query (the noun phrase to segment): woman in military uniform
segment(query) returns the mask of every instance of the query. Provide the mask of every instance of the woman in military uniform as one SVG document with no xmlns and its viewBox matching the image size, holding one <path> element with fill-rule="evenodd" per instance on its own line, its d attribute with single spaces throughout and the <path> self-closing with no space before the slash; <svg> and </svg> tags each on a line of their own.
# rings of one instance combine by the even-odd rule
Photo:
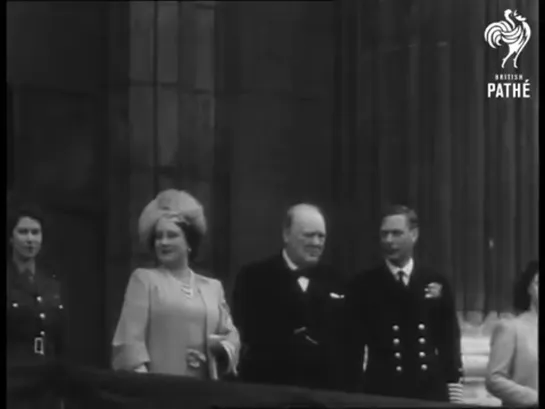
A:
<svg viewBox="0 0 545 409">
<path fill-rule="evenodd" d="M 7 367 L 11 368 L 43 363 L 53 360 L 60 355 L 62 348 L 62 336 L 63 308 L 60 291 L 60 283 L 55 275 L 36 261 L 42 247 L 44 222 L 41 211 L 34 205 L 25 205 L 17 208 L 8 216 L 7 231 L 8 252 L 6 282 L 7 286 L 6 307 Z M 32 407 L 42 408 L 58 406 L 50 399 L 41 398 L 39 402 L 26 402 Z M 26 407 L 21 403 L 10 402 L 10 407 Z"/>
</svg>

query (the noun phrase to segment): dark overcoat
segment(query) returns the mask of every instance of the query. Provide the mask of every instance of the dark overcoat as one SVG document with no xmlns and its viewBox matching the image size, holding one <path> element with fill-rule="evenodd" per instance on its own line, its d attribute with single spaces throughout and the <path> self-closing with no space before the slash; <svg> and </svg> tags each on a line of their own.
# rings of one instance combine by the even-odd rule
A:
<svg viewBox="0 0 545 409">
<path fill-rule="evenodd" d="M 339 343 L 342 325 L 341 316 L 344 302 L 342 280 L 335 270 L 325 265 L 318 265 L 308 270 L 309 284 L 307 291 L 303 292 L 297 281 L 299 275 L 289 269 L 281 254 L 244 267 L 238 275 L 233 295 L 233 315 L 235 324 L 240 331 L 243 348 L 240 364 L 240 375 L 243 381 L 251 382 L 325 389 L 335 389 L 341 386 L 341 377 L 342 360 L 338 354 L 341 347 Z M 296 329 L 307 328 L 304 332 L 296 334 Z M 315 343 L 307 341 L 305 335 L 309 336 Z"/>
</svg>

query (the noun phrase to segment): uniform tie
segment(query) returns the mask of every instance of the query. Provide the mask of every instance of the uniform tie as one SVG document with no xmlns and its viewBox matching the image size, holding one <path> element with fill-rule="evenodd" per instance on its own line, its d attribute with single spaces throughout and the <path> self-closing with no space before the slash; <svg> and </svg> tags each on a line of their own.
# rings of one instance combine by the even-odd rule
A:
<svg viewBox="0 0 545 409">
<path fill-rule="evenodd" d="M 34 274 L 31 270 L 30 268 L 24 268 L 20 273 L 22 277 L 28 281 L 29 283 L 33 284 L 35 280 Z"/>
</svg>

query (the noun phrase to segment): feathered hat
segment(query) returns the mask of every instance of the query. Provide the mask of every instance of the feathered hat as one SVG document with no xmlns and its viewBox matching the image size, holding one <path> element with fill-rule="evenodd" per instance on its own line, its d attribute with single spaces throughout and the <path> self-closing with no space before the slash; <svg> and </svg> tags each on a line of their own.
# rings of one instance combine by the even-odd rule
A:
<svg viewBox="0 0 545 409">
<path fill-rule="evenodd" d="M 169 218 L 177 222 L 189 225 L 195 228 L 198 233 L 202 236 L 206 233 L 206 221 L 202 205 L 190 194 L 184 191 L 169 189 L 159 193 L 156 198 L 145 207 L 140 216 L 138 226 L 139 237 L 142 244 L 146 246 L 149 243 L 149 239 L 158 221 L 163 217 Z"/>
</svg>

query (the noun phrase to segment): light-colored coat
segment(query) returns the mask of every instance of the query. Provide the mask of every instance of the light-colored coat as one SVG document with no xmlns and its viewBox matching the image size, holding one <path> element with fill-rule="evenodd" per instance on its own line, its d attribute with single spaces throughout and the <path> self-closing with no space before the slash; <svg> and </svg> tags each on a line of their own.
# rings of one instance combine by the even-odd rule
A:
<svg viewBox="0 0 545 409">
<path fill-rule="evenodd" d="M 165 299 L 174 300 L 180 295 L 172 292 L 180 289 L 174 289 L 169 274 L 155 269 L 137 269 L 132 274 L 126 291 L 124 303 L 112 344 L 112 365 L 114 370 L 133 370 L 146 363 L 150 372 L 177 375 L 184 375 L 186 356 L 183 337 L 179 337 L 180 320 L 174 316 L 165 318 Z M 205 342 L 211 334 L 226 336 L 222 344 L 229 357 L 228 371 L 236 374 L 240 347 L 239 334 L 232 321 L 228 306 L 225 300 L 223 287 L 220 281 L 195 274 L 195 296 L 200 294 L 206 308 L 206 315 L 204 332 Z M 202 347 L 206 351 L 209 376 L 214 380 L 219 378 L 217 360 L 210 351 L 207 344 Z"/>
<path fill-rule="evenodd" d="M 496 326 L 491 339 L 491 349 L 486 377 L 486 388 L 493 395 L 502 401 L 504 406 L 524 406 L 537 405 L 538 401 L 538 323 L 537 314 L 530 312 L 526 312 L 514 318 L 502 320 Z"/>
</svg>

